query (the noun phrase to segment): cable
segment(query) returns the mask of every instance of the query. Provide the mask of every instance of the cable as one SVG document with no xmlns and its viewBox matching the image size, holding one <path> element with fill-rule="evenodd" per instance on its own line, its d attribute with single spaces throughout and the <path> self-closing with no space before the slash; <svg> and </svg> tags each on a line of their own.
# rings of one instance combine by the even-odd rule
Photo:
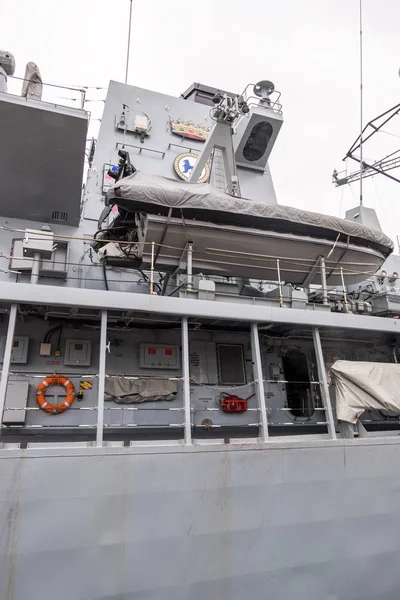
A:
<svg viewBox="0 0 400 600">
<path fill-rule="evenodd" d="M 42 81 L 42 85 L 45 86 L 53 87 L 61 89 L 66 89 L 72 91 L 84 92 L 85 90 L 90 89 L 87 87 L 78 88 L 76 87 L 72 87 L 48 83 Z M 28 79 L 20 77 L 13 75 L 14 76 L 9 76 L 9 78 L 18 80 L 23 81 L 31 81 L 31 79 Z M 108 89 L 106 88 L 90 88 L 92 89 Z"/>
<path fill-rule="evenodd" d="M 391 132 L 386 131 L 382 129 L 380 129 L 378 133 L 381 132 L 383 133 L 397 138 L 400 139 L 400 135 L 395 134 Z M 399 150 L 395 151 L 398 152 L 399 152 Z"/>
<path fill-rule="evenodd" d="M 109 287 L 107 277 L 106 270 L 106 266 L 105 262 L 102 263 L 103 269 L 103 275 L 105 286 L 107 291 L 109 291 Z"/>
<path fill-rule="evenodd" d="M 339 213 L 339 217 L 341 217 L 342 206 L 344 194 L 345 188 L 345 186 L 342 186 L 342 192 L 340 200 Z"/>
</svg>

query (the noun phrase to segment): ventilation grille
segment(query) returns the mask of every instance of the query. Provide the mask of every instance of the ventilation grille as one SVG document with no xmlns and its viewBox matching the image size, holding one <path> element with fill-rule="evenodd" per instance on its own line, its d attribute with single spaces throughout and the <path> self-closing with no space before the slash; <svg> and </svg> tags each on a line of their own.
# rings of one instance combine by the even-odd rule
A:
<svg viewBox="0 0 400 600">
<path fill-rule="evenodd" d="M 68 213 L 60 211 L 53 211 L 52 214 L 52 220 L 59 221 L 63 221 L 63 222 L 68 220 Z"/>
</svg>

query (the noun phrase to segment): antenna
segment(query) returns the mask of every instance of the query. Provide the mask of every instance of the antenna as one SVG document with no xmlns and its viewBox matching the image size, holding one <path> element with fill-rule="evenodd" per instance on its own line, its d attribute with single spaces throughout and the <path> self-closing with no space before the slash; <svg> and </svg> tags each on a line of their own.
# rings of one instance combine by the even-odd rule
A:
<svg viewBox="0 0 400 600">
<path fill-rule="evenodd" d="M 257 97 L 261 98 L 261 101 L 270 104 L 270 95 L 275 91 L 275 87 L 272 81 L 266 80 L 262 80 L 257 83 L 253 88 L 253 92 Z"/>
<path fill-rule="evenodd" d="M 362 16 L 362 0 L 359 0 L 359 12 L 360 34 L 359 48 L 360 60 L 360 206 L 364 205 L 363 204 L 363 39 Z"/>
<path fill-rule="evenodd" d="M 130 55 L 131 32 L 132 11 L 133 0 L 130 0 L 129 22 L 128 31 L 127 50 L 126 65 L 125 80 L 125 84 L 127 84 L 128 76 L 129 61 Z"/>
</svg>

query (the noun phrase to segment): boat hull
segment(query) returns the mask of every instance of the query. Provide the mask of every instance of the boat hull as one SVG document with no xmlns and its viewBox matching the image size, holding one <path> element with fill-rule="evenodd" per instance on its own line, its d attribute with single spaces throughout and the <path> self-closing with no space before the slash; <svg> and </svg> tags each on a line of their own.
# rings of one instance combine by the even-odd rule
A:
<svg viewBox="0 0 400 600">
<path fill-rule="evenodd" d="M 400 443 L 394 440 L 282 442 L 259 445 L 183 448 L 69 449 L 1 451 L 0 462 L 0 551 L 0 597 L 9 600 L 40 598 L 44 600 L 137 600 L 215 599 L 222 600 L 245 600 L 252 598 L 311 600 L 332 599 L 394 600 L 400 597 L 400 581 L 398 576 L 400 524 L 399 501 Z"/>
<path fill-rule="evenodd" d="M 149 269 L 151 265 L 151 242 L 155 242 L 156 269 L 170 272 L 176 270 L 186 256 L 185 247 L 189 241 L 193 243 L 193 272 L 228 277 L 245 277 L 273 281 L 278 281 L 277 264 L 278 257 L 282 281 L 300 285 L 305 282 L 321 284 L 319 266 L 313 268 L 321 256 L 330 256 L 326 259 L 327 283 L 332 286 L 342 285 L 341 269 L 346 284 L 353 284 L 364 280 L 377 272 L 386 258 L 377 250 L 363 246 L 338 241 L 337 243 L 322 238 L 308 237 L 234 226 L 219 225 L 207 222 L 173 219 L 158 215 L 148 215 L 148 226 L 142 258 L 142 269 Z"/>
</svg>

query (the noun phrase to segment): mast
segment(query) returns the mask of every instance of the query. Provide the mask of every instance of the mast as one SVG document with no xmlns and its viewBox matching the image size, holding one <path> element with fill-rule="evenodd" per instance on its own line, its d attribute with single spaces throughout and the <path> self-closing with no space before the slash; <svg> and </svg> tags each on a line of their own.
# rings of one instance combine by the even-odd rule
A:
<svg viewBox="0 0 400 600">
<path fill-rule="evenodd" d="M 362 16 L 362 0 L 359 0 L 359 21 L 360 27 L 359 48 L 360 70 L 360 188 L 359 192 L 360 196 L 359 198 L 360 206 L 363 206 L 363 39 Z"/>
</svg>

